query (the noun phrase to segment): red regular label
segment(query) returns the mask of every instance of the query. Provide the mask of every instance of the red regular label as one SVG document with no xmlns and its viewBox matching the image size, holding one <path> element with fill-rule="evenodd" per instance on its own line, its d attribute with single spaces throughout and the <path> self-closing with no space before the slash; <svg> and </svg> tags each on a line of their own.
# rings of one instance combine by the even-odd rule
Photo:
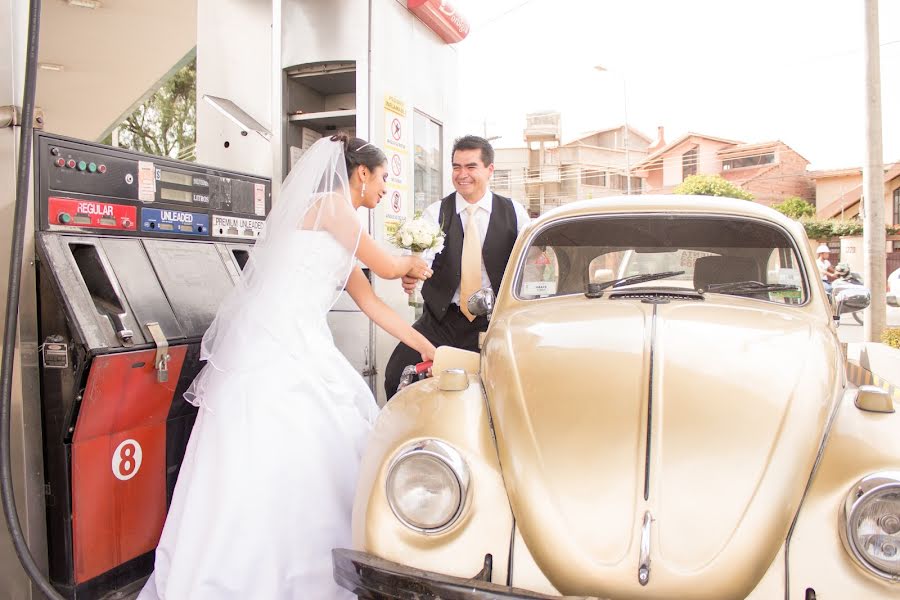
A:
<svg viewBox="0 0 900 600">
<path fill-rule="evenodd" d="M 107 229 L 129 231 L 137 231 L 137 208 L 133 206 L 122 205 L 96 201 L 54 197 L 50 197 L 48 203 L 48 218 L 50 226 L 63 227 Z"/>
</svg>

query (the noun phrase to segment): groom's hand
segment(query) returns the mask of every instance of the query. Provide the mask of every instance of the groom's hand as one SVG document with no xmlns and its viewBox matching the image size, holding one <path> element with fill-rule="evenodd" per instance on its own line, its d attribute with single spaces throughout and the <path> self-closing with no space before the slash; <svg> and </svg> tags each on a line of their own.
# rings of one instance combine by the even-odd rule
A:
<svg viewBox="0 0 900 600">
<path fill-rule="evenodd" d="M 403 290 L 408 294 L 412 294 L 418 281 L 418 279 L 404 275 L 401 278 Z"/>
</svg>

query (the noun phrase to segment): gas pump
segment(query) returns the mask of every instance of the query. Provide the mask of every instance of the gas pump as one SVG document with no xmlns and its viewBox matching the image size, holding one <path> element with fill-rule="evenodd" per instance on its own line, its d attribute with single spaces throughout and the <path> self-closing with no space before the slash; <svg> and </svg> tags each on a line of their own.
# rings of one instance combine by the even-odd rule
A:
<svg viewBox="0 0 900 600">
<path fill-rule="evenodd" d="M 234 287 L 253 241 L 262 233 L 271 202 L 271 185 L 268 179 L 213 169 L 38 132 L 34 143 L 38 326 L 49 575 L 55 587 L 67 598 L 100 598 L 148 575 L 196 412 L 181 396 L 200 369 L 199 343 L 224 297 Z"/>
</svg>

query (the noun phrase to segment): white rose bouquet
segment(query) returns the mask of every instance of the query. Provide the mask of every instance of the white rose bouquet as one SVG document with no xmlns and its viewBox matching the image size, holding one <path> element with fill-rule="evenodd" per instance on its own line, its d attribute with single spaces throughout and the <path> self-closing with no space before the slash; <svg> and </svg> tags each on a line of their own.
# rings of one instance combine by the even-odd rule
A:
<svg viewBox="0 0 900 600">
<path fill-rule="evenodd" d="M 417 212 L 413 219 L 406 220 L 398 227 L 391 240 L 396 247 L 407 250 L 416 256 L 422 256 L 427 252 L 433 255 L 441 252 L 444 247 L 444 234 L 442 229 L 437 223 L 423 218 L 420 212 Z M 409 299 L 409 306 L 421 306 L 423 302 L 421 295 L 421 282 L 419 282 Z"/>
</svg>

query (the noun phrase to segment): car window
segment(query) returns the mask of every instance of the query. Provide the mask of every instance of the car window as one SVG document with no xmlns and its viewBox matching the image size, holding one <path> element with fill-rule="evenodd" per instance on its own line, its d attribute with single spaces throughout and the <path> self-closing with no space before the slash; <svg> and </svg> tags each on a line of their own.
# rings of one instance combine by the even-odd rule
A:
<svg viewBox="0 0 900 600">
<path fill-rule="evenodd" d="M 798 304 L 805 301 L 806 285 L 802 266 L 790 237 L 781 229 L 769 224 L 749 219 L 688 216 L 644 216 L 630 217 L 600 217 L 575 219 L 554 224 L 538 234 L 525 252 L 517 273 L 517 296 L 526 300 L 584 293 L 588 283 L 603 283 L 630 277 L 666 273 L 665 278 L 637 282 L 614 288 L 658 288 L 701 289 L 709 293 L 725 293 L 786 304 Z"/>
</svg>

